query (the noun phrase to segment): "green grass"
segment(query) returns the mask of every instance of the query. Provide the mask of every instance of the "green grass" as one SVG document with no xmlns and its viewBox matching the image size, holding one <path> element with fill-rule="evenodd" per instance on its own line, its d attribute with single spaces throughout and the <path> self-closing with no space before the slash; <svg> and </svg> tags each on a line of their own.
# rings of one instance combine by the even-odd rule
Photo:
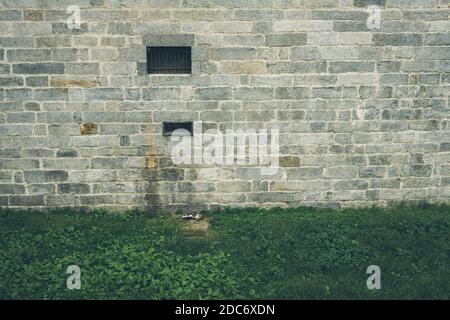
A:
<svg viewBox="0 0 450 320">
<path fill-rule="evenodd" d="M 262 210 L 256 209 L 230 209 L 209 214 L 211 228 L 208 237 L 201 239 L 186 239 L 178 221 L 169 216 L 153 216 L 134 212 L 126 213 L 52 211 L 48 212 L 24 211 L 18 212 L 0 211 L 0 299 L 448 299 L 450 295 L 450 206 L 424 205 L 414 207 L 406 206 L 384 209 L 351 209 L 339 211 L 306 208 Z M 68 290 L 66 286 L 66 270 L 69 265 L 78 265 L 81 269 L 82 290 Z M 378 265 L 381 269 L 382 290 L 368 290 L 366 286 L 366 270 L 369 265 Z"/>
</svg>

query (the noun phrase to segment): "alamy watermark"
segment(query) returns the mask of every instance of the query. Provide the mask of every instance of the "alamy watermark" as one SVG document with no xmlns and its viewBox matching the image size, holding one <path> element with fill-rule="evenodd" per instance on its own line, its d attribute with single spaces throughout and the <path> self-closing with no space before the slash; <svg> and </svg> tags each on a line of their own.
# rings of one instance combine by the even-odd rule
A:
<svg viewBox="0 0 450 320">
<path fill-rule="evenodd" d="M 380 30 L 381 28 L 381 9 L 380 7 L 375 5 L 370 5 L 372 6 L 367 7 L 365 11 L 369 14 L 366 24 L 368 29 L 373 31 L 374 30 Z"/>
<path fill-rule="evenodd" d="M 171 136 L 171 157 L 174 164 L 179 165 L 216 165 L 223 166 L 227 165 L 258 166 L 261 171 L 261 175 L 269 176 L 277 174 L 279 170 L 279 130 L 275 128 L 271 129 L 226 129 L 224 133 L 219 130 L 210 129 L 203 132 L 203 126 L 202 122 L 194 122 L 193 127 L 193 135 L 188 131 L 184 129 L 178 129 L 173 132 Z"/>
<path fill-rule="evenodd" d="M 81 29 L 81 11 L 79 6 L 73 5 L 68 7 L 67 6 L 66 12 L 71 15 L 67 18 L 66 23 L 68 29 L 73 30 L 77 30 Z"/>
<path fill-rule="evenodd" d="M 366 285 L 369 290 L 380 290 L 381 288 L 381 270 L 379 266 L 375 265 L 372 265 L 367 268 L 366 273 L 370 275 L 366 281 Z"/>
<path fill-rule="evenodd" d="M 73 289 L 80 290 L 81 288 L 81 270 L 79 266 L 75 265 L 71 265 L 67 267 L 66 273 L 71 275 L 67 278 L 66 285 L 69 290 L 75 290 Z"/>
</svg>

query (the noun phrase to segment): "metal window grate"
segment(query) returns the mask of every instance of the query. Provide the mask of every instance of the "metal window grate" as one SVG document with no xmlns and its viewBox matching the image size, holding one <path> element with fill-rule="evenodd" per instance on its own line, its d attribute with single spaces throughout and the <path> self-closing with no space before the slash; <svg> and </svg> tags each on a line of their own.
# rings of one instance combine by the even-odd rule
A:
<svg viewBox="0 0 450 320">
<path fill-rule="evenodd" d="M 191 47 L 147 47 L 147 52 L 148 74 L 190 74 L 192 69 L 191 54 Z"/>
<path fill-rule="evenodd" d="M 189 135 L 193 136 L 193 122 L 163 122 L 163 136 L 169 136 L 173 135 L 176 130 L 183 130 L 181 131 L 177 131 L 178 134 L 185 135 Z"/>
</svg>

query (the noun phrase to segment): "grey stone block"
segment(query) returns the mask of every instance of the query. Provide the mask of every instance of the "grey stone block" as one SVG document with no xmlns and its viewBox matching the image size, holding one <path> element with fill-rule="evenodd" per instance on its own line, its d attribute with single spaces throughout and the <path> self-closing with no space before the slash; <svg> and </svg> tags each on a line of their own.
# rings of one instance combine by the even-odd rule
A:
<svg viewBox="0 0 450 320">
<path fill-rule="evenodd" d="M 386 0 L 354 0 L 353 3 L 355 7 L 367 7 L 373 5 L 384 7 L 386 4 Z"/>
<path fill-rule="evenodd" d="M 122 100 L 123 98 L 123 93 L 121 89 L 119 88 L 90 88 L 85 91 L 86 100 L 90 101 L 93 100 L 107 101 L 112 100 Z"/>
<path fill-rule="evenodd" d="M 19 113 L 8 113 L 7 116 L 7 122 L 10 123 L 32 123 L 36 121 L 35 113 L 31 112 L 21 112 Z"/>
<path fill-rule="evenodd" d="M 373 72 L 375 68 L 375 64 L 373 62 L 365 61 L 354 61 L 356 62 L 350 61 L 352 62 L 346 61 L 338 61 L 336 62 L 330 62 L 329 65 L 329 72 L 332 73 L 336 73 L 357 72 Z"/>
<path fill-rule="evenodd" d="M 195 91 L 194 97 L 199 100 L 228 100 L 232 99 L 232 92 L 231 88 L 225 87 L 212 87 L 208 88 L 197 88 Z"/>
<path fill-rule="evenodd" d="M 211 60 L 252 60 L 256 59 L 256 55 L 257 53 L 255 48 L 214 48 L 210 50 L 210 54 Z"/>
<path fill-rule="evenodd" d="M 39 160 L 29 159 L 13 159 L 15 160 L 9 159 L 0 159 L 0 170 L 7 169 L 23 170 L 30 169 L 35 169 L 39 168 Z"/>
<path fill-rule="evenodd" d="M 13 67 L 13 73 L 18 74 L 63 74 L 65 69 L 65 68 L 64 64 L 60 63 L 24 63 L 20 64 L 14 64 Z"/>
<path fill-rule="evenodd" d="M 149 101 L 156 100 L 177 100 L 181 98 L 181 88 L 177 87 L 167 87 L 163 88 L 157 88 L 143 89 L 142 96 L 144 101 L 145 100 Z"/>
<path fill-rule="evenodd" d="M 22 77 L 0 77 L 0 86 L 3 87 L 18 87 L 23 86 L 24 82 Z"/>
<path fill-rule="evenodd" d="M 49 85 L 49 83 L 48 76 L 33 76 L 29 77 L 26 77 L 26 86 L 33 87 L 48 87 Z"/>
<path fill-rule="evenodd" d="M 110 157 L 108 158 L 93 158 L 91 161 L 91 168 L 94 169 L 119 169 L 127 167 L 128 158 L 124 157 Z"/>
<path fill-rule="evenodd" d="M 45 194 L 43 195 L 50 194 L 55 194 L 56 190 L 55 192 L 56 189 L 54 184 L 29 184 L 31 185 L 27 185 L 27 190 L 29 194 Z"/>
<path fill-rule="evenodd" d="M 408 20 L 413 20 L 432 21 L 443 20 L 448 21 L 448 10 L 405 10 L 403 13 L 403 17 Z"/>
<path fill-rule="evenodd" d="M 57 100 L 55 101 L 64 100 L 68 100 L 68 89 L 62 88 L 53 88 L 49 89 L 36 89 L 34 94 L 35 100 L 42 101 L 52 101 Z"/>
<path fill-rule="evenodd" d="M 401 67 L 401 62 L 399 61 L 380 61 L 376 63 L 377 69 L 377 71 L 380 73 L 392 73 L 399 72 Z"/>
<path fill-rule="evenodd" d="M 291 56 L 292 60 L 316 60 L 320 59 L 320 52 L 318 48 L 316 47 L 296 47 L 298 48 L 293 48 L 292 51 Z"/>
<path fill-rule="evenodd" d="M 108 24 L 108 28 L 107 30 L 108 34 L 115 35 L 127 35 L 134 34 L 136 31 L 135 25 L 131 23 L 127 22 L 112 22 Z"/>
<path fill-rule="evenodd" d="M 80 205 L 97 206 L 106 204 L 110 204 L 114 203 L 114 199 L 113 195 L 93 195 L 85 196 L 81 195 L 79 199 L 80 199 Z"/>
<path fill-rule="evenodd" d="M 6 181 L 11 182 L 12 178 L 12 172 L 10 171 L 5 171 L 7 170 L 3 171 L 4 170 L 0 171 L 0 181 Z"/>
<path fill-rule="evenodd" d="M 22 12 L 19 10 L 0 10 L 0 21 L 18 21 L 22 20 Z"/>
<path fill-rule="evenodd" d="M 24 178 L 27 183 L 38 183 L 57 182 L 66 181 L 68 178 L 68 173 L 67 171 L 59 170 L 34 170 L 32 171 L 24 171 Z"/>
<path fill-rule="evenodd" d="M 12 62 L 17 61 L 29 62 L 32 61 L 50 61 L 51 59 L 51 51 L 47 49 L 17 49 L 13 50 L 8 50 L 6 56 L 8 60 Z"/>
<path fill-rule="evenodd" d="M 243 10 L 236 10 L 235 13 L 235 18 L 239 20 L 248 21 L 266 21 L 279 20 L 283 19 L 284 16 L 283 11 L 279 10 L 264 10 L 254 9 L 248 10 L 250 9 L 247 9 Z"/>
<path fill-rule="evenodd" d="M 23 157 L 30 158 L 53 158 L 54 156 L 54 151 L 50 149 L 23 149 L 21 150 L 21 154 Z"/>
<path fill-rule="evenodd" d="M 233 97 L 234 99 L 243 100 L 266 100 L 273 99 L 274 95 L 274 91 L 273 88 L 255 87 L 240 87 L 242 88 L 235 89 L 233 92 Z"/>
<path fill-rule="evenodd" d="M 16 36 L 12 37 L 8 37 L 4 36 L 6 37 L 0 37 L 0 47 L 7 48 L 21 48 L 34 47 L 34 38 L 32 37 L 20 37 Z"/>
<path fill-rule="evenodd" d="M 368 17 L 368 13 L 364 11 L 360 10 L 331 10 L 322 9 L 318 10 L 312 10 L 312 19 L 319 20 L 362 20 L 366 21 Z M 355 6 L 356 6 L 361 3 L 355 2 Z M 363 5 L 364 8 L 367 5 Z M 355 1 L 361 1 L 360 0 Z M 376 0 L 373 1 L 376 2 Z M 383 0 L 378 0 L 381 1 Z"/>
<path fill-rule="evenodd" d="M 8 197 L 6 196 L 0 196 L 0 206 L 5 207 L 7 207 L 9 203 Z"/>
<path fill-rule="evenodd" d="M 0 194 L 21 194 L 25 193 L 25 188 L 23 185 L 15 184 L 0 184 Z"/>
<path fill-rule="evenodd" d="M 386 173 L 386 168 L 382 167 L 369 167 L 365 168 L 360 168 L 359 171 L 358 176 L 361 178 L 381 178 L 385 177 Z"/>
<path fill-rule="evenodd" d="M 79 51 L 77 48 L 59 48 L 57 49 L 53 49 L 51 52 L 53 62 L 54 61 L 78 61 Z"/>
<path fill-rule="evenodd" d="M 12 89 L 5 89 L 4 94 L 6 99 L 12 101 L 18 101 L 31 100 L 32 96 L 32 90 L 27 88 L 21 88 L 17 89 L 16 88 Z"/>
<path fill-rule="evenodd" d="M 13 179 L 15 183 L 24 183 L 24 176 L 22 171 L 15 171 L 13 175 Z"/>
<path fill-rule="evenodd" d="M 296 62 L 271 62 L 267 64 L 267 70 L 269 73 L 280 74 L 285 74 L 283 73 L 292 74 L 304 74 L 321 73 L 326 72 L 327 65 L 326 62 L 300 62 L 294 61 Z"/>
<path fill-rule="evenodd" d="M 13 196 L 9 196 L 9 202 L 10 206 L 25 207 L 29 207 L 44 206 L 44 196 L 40 195 L 17 195 Z"/>
<path fill-rule="evenodd" d="M 450 34 L 448 33 L 432 33 L 427 35 L 426 34 L 424 43 L 427 45 L 447 46 L 450 45 Z"/>
<path fill-rule="evenodd" d="M 419 34 L 409 33 L 388 34 L 384 34 L 380 33 L 381 34 L 373 34 L 373 45 L 380 46 L 419 46 L 423 44 L 423 35 Z"/>
<path fill-rule="evenodd" d="M 432 166 L 430 165 L 405 165 L 400 168 L 400 172 L 401 176 L 411 177 L 429 177 L 431 174 L 432 170 Z"/>
<path fill-rule="evenodd" d="M 366 181 L 353 179 L 351 180 L 339 180 L 334 183 L 333 187 L 337 190 L 364 190 L 368 189 L 369 185 L 370 184 Z"/>
<path fill-rule="evenodd" d="M 149 46 L 193 46 L 195 41 L 195 36 L 192 34 L 157 34 L 152 33 L 148 34 L 144 34 L 142 38 L 142 44 Z"/>
<path fill-rule="evenodd" d="M 72 46 L 72 42 L 71 37 L 67 36 L 53 36 L 49 37 L 45 36 L 46 37 L 39 37 L 35 38 L 37 48 L 47 48 L 66 47 L 70 47 Z M 22 45 L 17 45 L 13 47 L 22 47 Z M 34 43 L 33 45 L 30 45 L 30 47 L 34 47 Z M 33 37 L 29 39 L 33 40 Z"/>
<path fill-rule="evenodd" d="M 90 187 L 88 184 L 78 183 L 63 183 L 57 185 L 57 189 L 59 194 L 89 194 L 90 192 Z"/>
<path fill-rule="evenodd" d="M 342 88 L 340 87 L 324 87 L 322 88 L 313 88 L 312 91 L 312 96 L 313 98 L 332 99 L 336 99 L 341 98 L 342 94 Z"/>
<path fill-rule="evenodd" d="M 0 64 L 0 73 L 1 75 L 5 74 L 9 74 L 11 70 L 11 66 L 7 64 Z"/>
<path fill-rule="evenodd" d="M 63 158 L 73 158 L 78 157 L 79 154 L 77 150 L 75 149 L 61 149 L 57 151 L 56 156 L 56 157 Z"/>
<path fill-rule="evenodd" d="M 287 174 L 288 180 L 311 180 L 318 179 L 322 177 L 322 168 L 310 167 L 304 167 L 300 168 L 290 168 L 286 170 Z"/>
<path fill-rule="evenodd" d="M 100 74 L 99 63 L 92 63 L 84 62 L 82 63 L 67 63 L 65 72 L 66 74 L 83 75 L 96 75 Z"/>
<path fill-rule="evenodd" d="M 61 23 L 57 22 L 59 23 L 52 23 L 52 33 L 56 35 L 78 35 L 83 34 L 88 32 L 88 25 L 85 23 L 81 23 L 80 28 L 78 29 L 71 29 L 69 28 L 67 23 Z"/>
<path fill-rule="evenodd" d="M 334 21 L 333 31 L 340 32 L 355 32 L 370 31 L 368 27 L 367 28 L 367 24 L 366 20 L 362 21 Z"/>
<path fill-rule="evenodd" d="M 309 98 L 310 94 L 310 92 L 309 88 L 305 87 L 279 87 L 275 89 L 275 99 L 280 100 L 298 100 L 305 99 Z"/>
<path fill-rule="evenodd" d="M 283 34 L 274 34 L 266 35 L 265 40 L 265 44 L 268 46 L 278 47 L 289 46 L 299 46 L 306 45 L 307 41 L 307 34 L 305 33 L 285 33 Z"/>
</svg>

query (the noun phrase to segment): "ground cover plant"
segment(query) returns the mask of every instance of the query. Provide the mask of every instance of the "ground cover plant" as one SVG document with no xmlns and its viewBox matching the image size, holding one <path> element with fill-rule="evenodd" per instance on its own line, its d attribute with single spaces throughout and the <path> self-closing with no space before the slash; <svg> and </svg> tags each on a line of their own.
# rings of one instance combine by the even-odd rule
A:
<svg viewBox="0 0 450 320">
<path fill-rule="evenodd" d="M 450 295 L 450 206 L 422 204 L 387 208 L 353 209 L 340 210 L 304 208 L 288 209 L 228 209 L 207 214 L 211 226 L 205 237 L 187 238 L 181 221 L 170 214 L 160 215 L 136 211 L 117 213 L 98 210 L 90 212 L 78 212 L 65 209 L 41 212 L 35 211 L 13 211 L 6 209 L 0 210 L 0 299 L 448 299 Z M 366 284 L 366 268 L 371 265 L 378 265 L 381 269 L 382 289 L 368 290 Z M 81 290 L 67 290 L 66 281 L 69 276 L 66 272 L 69 264 L 81 267 Z"/>
</svg>

